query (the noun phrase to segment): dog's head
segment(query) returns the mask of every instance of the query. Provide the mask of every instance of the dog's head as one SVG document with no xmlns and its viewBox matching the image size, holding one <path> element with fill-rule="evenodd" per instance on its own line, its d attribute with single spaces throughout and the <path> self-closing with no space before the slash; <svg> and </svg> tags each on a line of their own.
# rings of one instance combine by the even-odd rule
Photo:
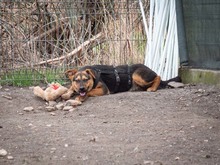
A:
<svg viewBox="0 0 220 165">
<path fill-rule="evenodd" d="M 86 96 L 87 93 L 92 90 L 93 86 L 95 82 L 93 81 L 96 79 L 94 71 L 90 69 L 86 69 L 81 71 L 79 71 L 76 69 L 70 69 L 72 70 L 68 70 L 64 73 L 68 76 L 72 83 L 72 89 L 76 92 L 81 96 Z"/>
</svg>

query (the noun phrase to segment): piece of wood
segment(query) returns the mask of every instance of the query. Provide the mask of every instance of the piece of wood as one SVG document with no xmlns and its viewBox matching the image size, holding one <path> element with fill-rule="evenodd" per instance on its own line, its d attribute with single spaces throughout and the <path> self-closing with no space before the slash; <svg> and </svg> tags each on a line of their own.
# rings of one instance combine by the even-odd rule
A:
<svg viewBox="0 0 220 165">
<path fill-rule="evenodd" d="M 71 52 L 67 54 L 60 57 L 58 57 L 56 58 L 43 61 L 40 62 L 36 64 L 33 65 L 37 66 L 35 65 L 40 65 L 48 63 L 53 63 L 58 61 L 63 60 L 66 58 L 68 58 L 74 55 L 80 51 L 82 50 L 82 48 L 88 45 L 96 40 L 101 38 L 102 37 L 102 33 L 99 33 L 90 39 L 86 41 L 81 44 Z"/>
</svg>

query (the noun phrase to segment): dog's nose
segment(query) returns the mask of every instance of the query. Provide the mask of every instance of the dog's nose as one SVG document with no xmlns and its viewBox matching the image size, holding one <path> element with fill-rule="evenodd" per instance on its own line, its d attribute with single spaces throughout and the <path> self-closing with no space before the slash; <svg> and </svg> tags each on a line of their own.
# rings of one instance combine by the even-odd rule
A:
<svg viewBox="0 0 220 165">
<path fill-rule="evenodd" d="M 84 91 L 86 89 L 82 86 L 80 86 L 79 90 L 82 91 Z"/>
</svg>

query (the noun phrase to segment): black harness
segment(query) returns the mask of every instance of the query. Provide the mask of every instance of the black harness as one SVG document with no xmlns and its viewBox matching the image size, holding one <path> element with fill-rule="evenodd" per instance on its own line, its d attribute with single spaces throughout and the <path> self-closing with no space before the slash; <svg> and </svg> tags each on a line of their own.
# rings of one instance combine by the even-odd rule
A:
<svg viewBox="0 0 220 165">
<path fill-rule="evenodd" d="M 120 80 L 121 82 L 118 71 L 116 71 L 118 70 L 114 68 L 114 72 L 116 80 L 116 85 L 114 91 L 115 94 L 118 90 L 119 84 L 120 86 Z"/>
<path fill-rule="evenodd" d="M 127 71 L 118 71 L 117 68 L 114 67 L 113 70 L 109 71 L 107 70 L 103 70 L 97 69 L 95 68 L 96 73 L 97 71 L 97 77 L 94 81 L 93 89 L 94 88 L 95 88 L 100 80 L 101 75 L 104 74 L 114 74 L 116 82 L 114 83 L 116 84 L 114 89 L 113 93 L 117 93 L 119 91 L 119 87 L 121 82 L 120 74 L 127 74 L 128 81 L 127 85 L 128 84 L 127 88 L 130 89 L 132 85 L 132 79 L 131 75 L 130 66 L 127 66 Z"/>
</svg>

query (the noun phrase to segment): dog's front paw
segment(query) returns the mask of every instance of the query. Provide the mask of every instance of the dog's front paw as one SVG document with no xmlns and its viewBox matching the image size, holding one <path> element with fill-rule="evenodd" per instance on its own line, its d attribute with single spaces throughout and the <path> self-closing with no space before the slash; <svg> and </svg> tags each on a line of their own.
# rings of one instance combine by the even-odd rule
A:
<svg viewBox="0 0 220 165">
<path fill-rule="evenodd" d="M 61 94 L 62 99 L 66 100 L 70 99 L 71 95 L 72 94 L 66 93 L 62 95 Z"/>
<path fill-rule="evenodd" d="M 70 99 L 73 93 L 73 91 L 69 89 L 67 92 L 61 95 L 62 99 L 66 100 Z"/>
<path fill-rule="evenodd" d="M 147 92 L 155 92 L 156 90 L 157 89 L 151 87 L 147 89 Z"/>
</svg>

